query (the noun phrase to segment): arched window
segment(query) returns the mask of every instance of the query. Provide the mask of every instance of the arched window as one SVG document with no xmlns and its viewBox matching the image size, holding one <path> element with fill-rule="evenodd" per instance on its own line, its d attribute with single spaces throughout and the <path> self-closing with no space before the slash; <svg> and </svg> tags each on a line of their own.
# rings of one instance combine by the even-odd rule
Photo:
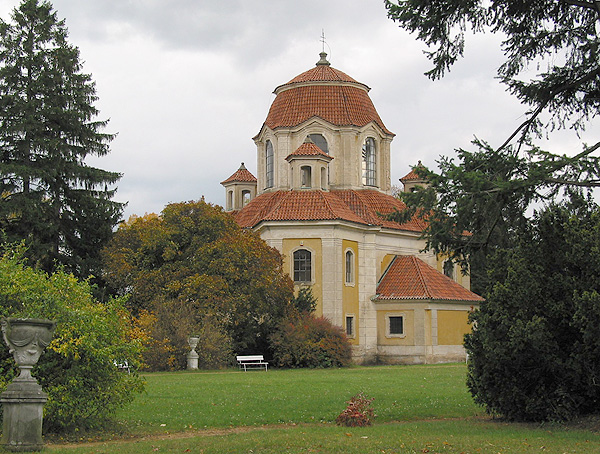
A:
<svg viewBox="0 0 600 454">
<path fill-rule="evenodd" d="M 233 201 L 234 194 L 233 190 L 229 190 L 227 193 L 227 208 L 228 210 L 232 210 L 233 208 L 234 199 Z"/>
<path fill-rule="evenodd" d="M 377 186 L 376 161 L 376 155 L 375 142 L 373 138 L 369 137 L 365 141 L 363 145 L 362 152 L 363 164 L 362 162 L 363 176 L 363 184 L 367 186 Z"/>
<path fill-rule="evenodd" d="M 311 270 L 312 266 L 311 261 L 311 252 L 305 249 L 298 249 L 293 254 L 293 278 L 295 283 L 304 283 L 311 282 L 312 278 Z"/>
<path fill-rule="evenodd" d="M 274 186 L 274 160 L 273 147 L 271 141 L 267 140 L 266 145 L 266 159 L 265 163 L 266 175 L 266 188 L 270 188 Z"/>
<path fill-rule="evenodd" d="M 301 170 L 301 186 L 304 188 L 311 188 L 312 186 L 312 176 L 311 167 L 309 166 L 302 166 L 300 170 Z"/>
<path fill-rule="evenodd" d="M 320 148 L 323 151 L 328 154 L 329 154 L 327 141 L 323 135 L 319 134 L 309 134 L 308 136 L 314 144 Z"/>
<path fill-rule="evenodd" d="M 251 199 L 251 192 L 248 190 L 243 190 L 242 193 L 242 201 L 244 207 Z"/>
<path fill-rule="evenodd" d="M 353 284 L 354 282 L 354 255 L 352 251 L 348 250 L 345 254 L 345 280 L 346 284 Z"/>
</svg>

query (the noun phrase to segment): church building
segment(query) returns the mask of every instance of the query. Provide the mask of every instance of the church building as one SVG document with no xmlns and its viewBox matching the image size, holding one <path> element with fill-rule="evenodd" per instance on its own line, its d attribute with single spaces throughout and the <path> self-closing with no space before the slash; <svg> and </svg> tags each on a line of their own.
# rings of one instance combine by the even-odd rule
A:
<svg viewBox="0 0 600 454">
<path fill-rule="evenodd" d="M 257 176 L 252 175 L 243 164 L 233 175 L 221 183 L 226 189 L 226 207 L 241 227 L 255 230 L 271 246 L 279 250 L 297 289 L 308 286 L 318 301 L 317 312 L 342 328 L 351 340 L 355 362 L 428 363 L 464 360 L 463 335 L 471 330 L 467 316 L 483 299 L 469 290 L 469 278 L 431 252 L 422 252 L 426 242 L 420 238 L 425 223 L 417 218 L 403 224 L 388 220 L 385 215 L 405 208 L 404 203 L 391 195 L 390 154 L 394 134 L 385 126 L 369 96 L 369 87 L 331 66 L 324 52 L 316 65 L 275 89 L 275 98 L 259 133 L 253 138 L 257 148 Z M 424 183 L 413 170 L 401 180 L 407 190 Z"/>
</svg>

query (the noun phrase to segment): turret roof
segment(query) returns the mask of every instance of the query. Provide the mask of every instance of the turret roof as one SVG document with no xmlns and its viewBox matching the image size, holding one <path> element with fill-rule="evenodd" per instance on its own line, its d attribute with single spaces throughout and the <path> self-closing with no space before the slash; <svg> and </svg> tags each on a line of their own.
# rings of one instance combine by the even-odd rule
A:
<svg viewBox="0 0 600 454">
<path fill-rule="evenodd" d="M 243 162 L 242 163 L 238 170 L 227 179 L 221 182 L 222 186 L 223 185 L 234 182 L 247 182 L 252 183 L 257 182 L 257 180 L 252 173 L 247 170 Z"/>
<path fill-rule="evenodd" d="M 419 159 L 417 166 L 413 167 L 412 169 L 408 174 L 401 178 L 400 177 L 400 181 L 404 182 L 407 181 L 422 181 L 423 177 L 419 176 L 416 170 L 416 169 L 420 168 L 424 169 L 425 168 Z"/>
<path fill-rule="evenodd" d="M 288 161 L 294 157 L 319 157 L 328 159 L 329 161 L 334 158 L 326 153 L 307 137 L 307 140 L 297 149 L 286 157 Z"/>
</svg>

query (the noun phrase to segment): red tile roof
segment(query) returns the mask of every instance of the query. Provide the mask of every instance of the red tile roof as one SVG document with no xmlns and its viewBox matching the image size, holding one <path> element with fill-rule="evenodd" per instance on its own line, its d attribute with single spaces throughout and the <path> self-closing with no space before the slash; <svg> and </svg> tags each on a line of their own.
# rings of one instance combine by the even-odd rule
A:
<svg viewBox="0 0 600 454">
<path fill-rule="evenodd" d="M 276 88 L 275 92 L 288 85 L 304 82 L 321 82 L 325 81 L 334 82 L 341 82 L 360 83 L 345 73 L 330 66 L 317 63 L 316 67 L 310 69 L 295 77 L 287 83 Z M 368 87 L 364 86 L 368 89 Z"/>
<path fill-rule="evenodd" d="M 270 108 L 267 118 L 264 124 L 271 129 L 296 126 L 313 117 L 318 117 L 334 125 L 341 126 L 353 126 L 362 127 L 374 121 L 386 133 L 392 135 L 382 121 L 366 91 L 358 86 L 330 84 L 309 84 L 290 88 L 278 94 Z"/>
<path fill-rule="evenodd" d="M 223 185 L 232 182 L 248 182 L 253 183 L 258 181 L 255 176 L 245 168 L 244 163 L 242 163 L 239 169 L 235 173 L 225 180 L 220 183 Z"/>
<path fill-rule="evenodd" d="M 387 134 L 394 135 L 385 126 L 368 95 L 369 87 L 357 81 L 343 72 L 332 67 L 325 58 L 326 54 L 322 52 L 321 59 L 315 67 L 298 75 L 285 84 L 278 86 L 274 92 L 277 96 L 271 106 L 264 124 L 271 129 L 296 126 L 313 117 L 319 117 L 335 126 L 355 126 L 362 127 L 374 121 Z"/>
<path fill-rule="evenodd" d="M 415 218 L 408 222 L 403 224 L 388 220 L 383 217 L 396 209 L 401 211 L 406 208 L 405 204 L 396 198 L 378 191 L 369 189 L 365 190 L 340 190 L 324 191 L 320 190 L 278 191 L 264 193 L 255 198 L 242 209 L 234 214 L 237 223 L 244 228 L 252 228 L 265 221 L 306 221 L 341 220 L 359 224 L 379 226 L 396 230 L 403 230 L 421 232 L 425 227 L 425 223 L 421 219 Z"/>
<path fill-rule="evenodd" d="M 415 299 L 465 301 L 479 303 L 485 299 L 468 290 L 416 257 L 412 256 L 396 256 L 388 268 L 377 287 L 377 300 L 411 300 Z"/>
<path fill-rule="evenodd" d="M 417 173 L 416 169 L 419 168 L 423 168 L 424 170 L 424 167 L 421 162 L 420 160 L 417 165 L 406 175 L 399 180 L 403 182 L 406 181 L 423 180 L 423 177 L 419 176 Z"/>
<path fill-rule="evenodd" d="M 292 153 L 286 157 L 286 160 L 290 161 L 290 158 L 296 156 L 300 157 L 305 156 L 311 156 L 324 157 L 328 159 L 328 160 L 332 160 L 333 158 L 312 142 L 304 142 L 301 146 Z"/>
</svg>

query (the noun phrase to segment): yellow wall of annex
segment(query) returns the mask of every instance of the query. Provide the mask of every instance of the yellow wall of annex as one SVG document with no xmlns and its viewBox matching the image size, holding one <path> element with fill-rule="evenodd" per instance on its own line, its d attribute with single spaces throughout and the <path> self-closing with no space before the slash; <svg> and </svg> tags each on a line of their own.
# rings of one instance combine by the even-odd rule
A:
<svg viewBox="0 0 600 454">
<path fill-rule="evenodd" d="M 359 273 L 358 262 L 358 244 L 356 241 L 344 240 L 342 242 L 342 255 L 341 259 L 343 264 L 343 279 L 344 283 L 342 291 L 342 304 L 344 316 L 344 321 L 347 314 L 352 314 L 354 317 L 354 336 L 350 338 L 350 342 L 355 345 L 359 345 L 359 292 L 358 279 Z M 353 251 L 354 258 L 354 282 L 350 283 L 346 283 L 346 253 L 349 250 Z"/>
<path fill-rule="evenodd" d="M 457 310 L 438 310 L 437 313 L 438 339 L 438 345 L 462 345 L 464 341 L 464 334 L 471 332 L 471 327 L 468 322 L 468 310 L 461 311 Z"/>
<path fill-rule="evenodd" d="M 380 279 L 383 274 L 387 269 L 392 261 L 396 256 L 395 254 L 388 254 L 386 255 L 385 255 L 381 263 L 381 265 L 380 270 L 378 275 L 378 279 Z"/>
<path fill-rule="evenodd" d="M 396 311 L 380 310 L 377 313 L 377 321 L 378 345 L 415 345 L 414 318 L 414 310 L 400 310 Z M 402 314 L 404 318 L 403 323 L 404 333 L 404 337 L 387 337 L 386 334 L 387 329 L 386 320 L 386 314 L 395 315 Z"/>
<path fill-rule="evenodd" d="M 313 296 L 317 299 L 316 315 L 322 316 L 323 312 L 322 281 L 322 246 L 321 239 L 284 239 L 282 245 L 282 253 L 284 260 L 284 270 L 287 270 L 293 280 L 293 252 L 299 249 L 306 249 L 310 251 L 312 255 L 312 277 L 313 283 L 311 287 Z M 300 287 L 296 285 L 295 288 L 296 294 Z"/>
</svg>

